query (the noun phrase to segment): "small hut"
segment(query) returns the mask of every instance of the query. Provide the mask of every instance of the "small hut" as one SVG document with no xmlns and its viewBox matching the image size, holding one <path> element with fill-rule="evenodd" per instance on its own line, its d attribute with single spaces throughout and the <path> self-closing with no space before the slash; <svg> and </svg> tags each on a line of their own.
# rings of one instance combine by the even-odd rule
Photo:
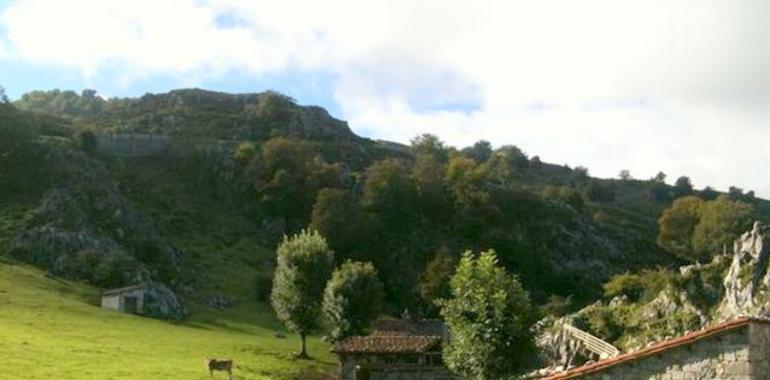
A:
<svg viewBox="0 0 770 380">
<path fill-rule="evenodd" d="M 144 300 L 147 289 L 147 284 L 138 284 L 138 285 L 108 290 L 102 293 L 101 307 L 125 313 L 134 314 L 144 314 Z"/>
</svg>

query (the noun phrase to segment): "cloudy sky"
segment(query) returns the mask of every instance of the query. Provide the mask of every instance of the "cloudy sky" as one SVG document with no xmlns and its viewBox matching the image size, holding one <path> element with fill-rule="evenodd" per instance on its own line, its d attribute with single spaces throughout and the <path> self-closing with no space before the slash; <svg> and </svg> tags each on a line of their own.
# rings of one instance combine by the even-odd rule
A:
<svg viewBox="0 0 770 380">
<path fill-rule="evenodd" d="M 0 82 L 13 99 L 32 89 L 97 89 L 103 96 L 135 96 L 183 87 L 199 87 L 230 92 L 254 92 L 272 88 L 290 95 L 301 103 L 322 105 L 337 117 L 347 120 L 356 133 L 370 137 L 405 142 L 418 133 L 432 132 L 454 146 L 464 146 L 485 138 L 495 145 L 514 144 L 548 162 L 588 167 L 593 175 L 611 178 L 624 168 L 637 178 L 647 178 L 662 170 L 672 180 L 681 175 L 690 176 L 698 189 L 710 184 L 723 191 L 732 184 L 770 198 L 770 1 L 394 1 L 384 2 L 324 0 L 303 2 L 238 0 L 204 1 L 14 1 L 0 0 Z"/>
</svg>

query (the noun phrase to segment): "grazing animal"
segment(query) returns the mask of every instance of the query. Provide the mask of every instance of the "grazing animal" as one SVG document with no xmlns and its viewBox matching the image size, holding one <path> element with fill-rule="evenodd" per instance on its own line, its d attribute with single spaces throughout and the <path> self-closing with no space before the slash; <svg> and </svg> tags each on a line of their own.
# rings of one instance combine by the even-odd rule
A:
<svg viewBox="0 0 770 380">
<path fill-rule="evenodd" d="M 215 359 L 206 357 L 205 360 L 206 365 L 210 372 L 212 378 L 214 371 L 225 371 L 229 374 L 229 378 L 232 379 L 232 375 L 233 361 L 232 359 Z"/>
</svg>

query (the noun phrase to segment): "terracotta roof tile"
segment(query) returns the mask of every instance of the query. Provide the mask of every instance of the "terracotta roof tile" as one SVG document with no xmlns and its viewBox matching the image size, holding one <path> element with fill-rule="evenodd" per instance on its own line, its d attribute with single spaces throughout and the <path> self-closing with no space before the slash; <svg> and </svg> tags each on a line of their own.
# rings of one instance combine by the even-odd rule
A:
<svg viewBox="0 0 770 380">
<path fill-rule="evenodd" d="M 731 321 L 707 327 L 703 329 L 675 338 L 657 343 L 651 346 L 638 350 L 595 362 L 590 364 L 549 375 L 541 378 L 543 380 L 554 380 L 575 378 L 600 371 L 612 366 L 653 355 L 657 353 L 704 339 L 739 328 L 746 326 L 751 322 L 766 323 L 770 323 L 768 320 L 746 317 L 742 317 Z"/>
<path fill-rule="evenodd" d="M 423 353 L 438 347 L 441 342 L 441 337 L 435 336 L 415 336 L 395 335 L 389 336 L 378 335 L 374 336 L 357 336 L 348 338 L 337 344 L 331 351 L 338 354 L 344 354 L 367 353 L 373 354 L 396 353 Z"/>
</svg>

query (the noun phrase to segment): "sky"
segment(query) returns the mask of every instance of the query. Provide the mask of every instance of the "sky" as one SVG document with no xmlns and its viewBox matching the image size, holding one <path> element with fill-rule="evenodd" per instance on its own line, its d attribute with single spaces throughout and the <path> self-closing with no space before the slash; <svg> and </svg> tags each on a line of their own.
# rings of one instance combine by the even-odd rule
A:
<svg viewBox="0 0 770 380">
<path fill-rule="evenodd" d="M 352 130 L 362 136 L 406 143 L 417 134 L 433 133 L 452 146 L 463 147 L 485 138 L 496 146 L 513 144 L 547 162 L 587 167 L 593 176 L 616 177 L 622 169 L 644 180 L 663 170 L 669 183 L 686 174 L 698 189 L 709 185 L 723 191 L 733 185 L 770 199 L 770 101 L 770 0 L 698 1 L 548 1 L 290 1 L 227 0 L 101 1 L 0 1 L 0 83 L 12 99 L 34 89 L 96 89 L 103 96 L 137 96 L 190 86 L 228 92 L 259 92 L 270 88 L 294 97 L 299 103 L 325 106 L 333 116 L 348 121 Z"/>
</svg>

